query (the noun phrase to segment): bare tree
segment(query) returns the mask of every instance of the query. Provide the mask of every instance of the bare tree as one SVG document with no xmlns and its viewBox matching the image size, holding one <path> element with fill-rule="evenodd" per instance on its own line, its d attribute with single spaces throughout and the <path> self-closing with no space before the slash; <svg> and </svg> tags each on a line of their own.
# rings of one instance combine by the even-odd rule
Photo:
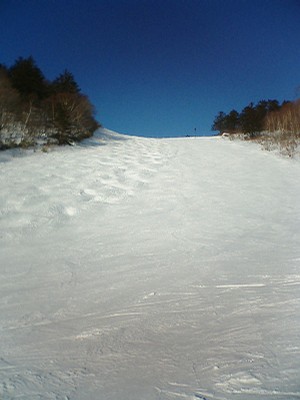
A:
<svg viewBox="0 0 300 400">
<path fill-rule="evenodd" d="M 263 138 L 263 144 L 265 148 L 269 149 L 273 146 L 279 148 L 281 152 L 286 154 L 291 157 L 293 156 L 300 142 L 300 99 L 293 102 L 287 102 L 277 111 L 270 112 L 265 119 L 265 128 L 268 132 L 268 136 Z"/>
<path fill-rule="evenodd" d="M 71 141 L 78 141 L 83 139 L 83 138 L 91 136 L 92 134 L 99 125 L 95 120 L 93 116 L 94 114 L 94 109 L 86 96 L 78 93 L 59 93 L 52 96 L 46 100 L 45 105 L 50 119 L 55 130 L 55 136 L 60 144 L 68 143 Z"/>
</svg>

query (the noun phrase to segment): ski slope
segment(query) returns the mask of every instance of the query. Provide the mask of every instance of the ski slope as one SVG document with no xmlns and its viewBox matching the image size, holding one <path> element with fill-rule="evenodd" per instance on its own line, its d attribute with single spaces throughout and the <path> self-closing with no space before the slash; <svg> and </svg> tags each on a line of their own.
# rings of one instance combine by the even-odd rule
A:
<svg viewBox="0 0 300 400">
<path fill-rule="evenodd" d="M 123 136 L 103 129 L 93 138 L 78 146 L 57 148 L 49 152 L 0 152 L 0 399 L 113 400 L 239 400 L 300 399 L 300 163 L 261 151 L 257 145 L 218 138 L 151 139 Z"/>
</svg>

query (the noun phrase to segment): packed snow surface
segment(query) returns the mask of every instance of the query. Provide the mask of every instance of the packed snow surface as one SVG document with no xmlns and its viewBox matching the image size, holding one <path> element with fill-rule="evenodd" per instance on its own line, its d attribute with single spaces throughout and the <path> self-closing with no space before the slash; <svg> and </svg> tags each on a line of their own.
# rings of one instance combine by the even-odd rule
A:
<svg viewBox="0 0 300 400">
<path fill-rule="evenodd" d="M 1 153 L 0 245 L 0 399 L 121 400 L 300 399 L 300 163 L 261 151 L 256 145 L 217 138 L 151 139 L 123 136 L 103 129 L 93 138 L 78 146 L 53 149 L 49 152 Z"/>
</svg>

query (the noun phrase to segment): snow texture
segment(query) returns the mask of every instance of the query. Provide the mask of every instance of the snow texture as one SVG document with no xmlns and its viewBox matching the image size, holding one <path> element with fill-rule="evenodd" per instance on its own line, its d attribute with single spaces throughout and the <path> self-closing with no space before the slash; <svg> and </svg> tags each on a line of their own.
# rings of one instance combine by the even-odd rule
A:
<svg viewBox="0 0 300 400">
<path fill-rule="evenodd" d="M 214 138 L 153 139 L 122 136 L 103 129 L 93 138 L 75 147 L 56 148 L 48 153 L 9 151 L 0 153 L 0 298 L 0 399 L 113 400 L 199 400 L 300 399 L 300 163 L 261 151 L 257 145 Z"/>
</svg>

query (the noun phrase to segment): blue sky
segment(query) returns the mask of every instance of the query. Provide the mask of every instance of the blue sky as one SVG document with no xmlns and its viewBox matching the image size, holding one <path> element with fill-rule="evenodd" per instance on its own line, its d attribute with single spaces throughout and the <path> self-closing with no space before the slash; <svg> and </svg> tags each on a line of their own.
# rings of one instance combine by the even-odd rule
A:
<svg viewBox="0 0 300 400">
<path fill-rule="evenodd" d="M 300 96 L 299 88 L 300 84 L 300 0 L 68 0 L 0 0 L 0 62 L 10 66 L 20 56 L 27 57 L 31 54 L 48 79 L 53 79 L 66 68 L 73 73 L 83 92 L 87 94 L 97 109 L 97 118 L 105 127 L 124 133 L 146 136 L 177 136 L 191 134 L 209 134 L 215 115 L 220 111 L 228 112 L 234 108 L 239 111 L 250 103 L 265 99 L 292 100 Z"/>
</svg>

